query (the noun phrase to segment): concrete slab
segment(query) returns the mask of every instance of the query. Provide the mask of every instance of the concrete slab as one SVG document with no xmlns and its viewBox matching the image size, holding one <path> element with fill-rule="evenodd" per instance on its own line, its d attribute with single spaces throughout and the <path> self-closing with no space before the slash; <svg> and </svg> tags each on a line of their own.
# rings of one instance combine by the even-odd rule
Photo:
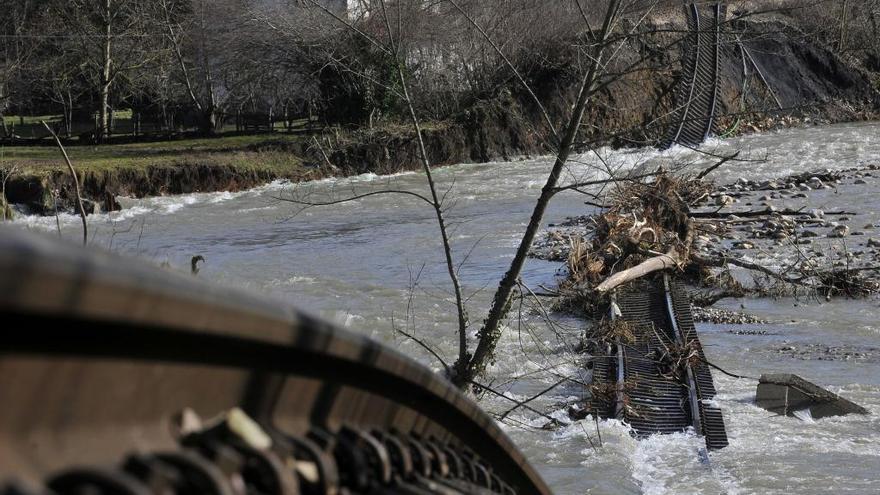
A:
<svg viewBox="0 0 880 495">
<path fill-rule="evenodd" d="M 765 374 L 760 377 L 756 398 L 757 405 L 769 411 L 791 416 L 797 411 L 809 410 L 811 415 L 815 419 L 831 416 L 837 416 L 849 414 L 869 414 L 866 409 L 794 374 Z"/>
</svg>

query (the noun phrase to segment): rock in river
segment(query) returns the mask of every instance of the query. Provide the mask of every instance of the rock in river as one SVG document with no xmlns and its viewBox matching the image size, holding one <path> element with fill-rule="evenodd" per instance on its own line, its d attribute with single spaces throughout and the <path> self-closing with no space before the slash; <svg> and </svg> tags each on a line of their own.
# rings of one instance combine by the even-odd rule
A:
<svg viewBox="0 0 880 495">
<path fill-rule="evenodd" d="M 837 225 L 828 235 L 828 237 L 835 238 L 841 238 L 845 237 L 849 235 L 850 231 L 849 227 L 845 225 Z"/>
<path fill-rule="evenodd" d="M 715 203 L 716 206 L 727 206 L 734 203 L 734 198 L 728 195 L 721 195 L 716 198 Z"/>
</svg>

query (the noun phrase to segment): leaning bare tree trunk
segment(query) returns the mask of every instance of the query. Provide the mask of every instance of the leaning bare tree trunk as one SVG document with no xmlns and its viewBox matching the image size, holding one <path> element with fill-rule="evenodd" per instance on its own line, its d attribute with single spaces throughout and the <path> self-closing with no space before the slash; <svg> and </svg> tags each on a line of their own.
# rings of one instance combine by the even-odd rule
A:
<svg viewBox="0 0 880 495">
<path fill-rule="evenodd" d="M 177 34 L 174 29 L 174 23 L 171 17 L 170 9 L 167 0 L 162 0 L 162 5 L 167 32 L 166 36 L 171 44 L 173 51 L 181 72 L 181 78 L 187 91 L 189 98 L 199 112 L 203 112 L 203 106 L 199 99 L 196 95 L 180 45 L 180 41 Z"/>
<path fill-rule="evenodd" d="M 83 227 L 83 245 L 86 246 L 88 237 L 88 230 L 86 216 L 82 200 L 80 186 L 76 172 L 68 155 L 59 138 L 52 128 L 44 121 L 41 122 L 53 137 L 65 160 L 73 179 L 75 191 L 77 208 L 81 218 Z"/>
<path fill-rule="evenodd" d="M 443 213 L 443 206 L 437 192 L 431 169 L 430 160 L 427 153 L 419 120 L 417 116 L 410 96 L 407 79 L 403 70 L 403 63 L 394 44 L 392 36 L 392 31 L 385 8 L 385 0 L 380 0 L 380 4 L 386 25 L 391 46 L 397 67 L 397 73 L 410 118 L 417 137 L 421 160 L 428 184 L 441 238 L 448 274 L 452 283 L 457 312 L 459 331 L 459 360 L 467 359 L 467 330 L 469 323 L 461 285 L 454 263 L 452 250 Z"/>
<path fill-rule="evenodd" d="M 467 335 L 468 319 L 462 291 L 460 281 L 456 272 L 452 254 L 452 251 L 442 210 L 442 205 L 438 196 L 430 168 L 430 161 L 425 147 L 420 124 L 410 98 L 406 79 L 399 62 L 398 64 L 398 74 L 411 119 L 412 124 L 416 131 L 421 158 L 428 182 L 434 209 L 440 232 L 448 273 L 452 282 L 458 315 L 459 333 L 459 360 L 467 359 Z"/>
<path fill-rule="evenodd" d="M 509 310 L 511 299 L 533 241 L 540 227 L 546 210 L 550 201 L 557 191 L 556 187 L 561 174 L 573 150 L 573 146 L 584 115 L 587 104 L 591 98 L 603 66 L 605 47 L 618 11 L 619 0 L 612 0 L 609 4 L 594 54 L 588 70 L 581 82 L 578 97 L 573 112 L 558 149 L 554 165 L 536 204 L 525 232 L 510 267 L 501 281 L 493 299 L 492 307 L 478 335 L 479 340 L 473 356 L 466 360 L 459 360 L 454 367 L 452 380 L 458 387 L 465 387 L 481 374 L 494 356 L 494 352 L 501 335 L 501 325 Z"/>
</svg>

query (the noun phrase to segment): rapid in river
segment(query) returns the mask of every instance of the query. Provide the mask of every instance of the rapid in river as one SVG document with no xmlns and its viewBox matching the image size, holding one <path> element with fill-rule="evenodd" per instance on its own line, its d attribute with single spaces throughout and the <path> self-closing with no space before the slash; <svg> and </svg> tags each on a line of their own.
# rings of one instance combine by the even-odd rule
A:
<svg viewBox="0 0 880 495">
<path fill-rule="evenodd" d="M 714 374 L 731 446 L 711 454 L 708 464 L 697 455 L 702 440 L 686 433 L 634 440 L 625 425 L 615 421 L 568 421 L 565 406 L 585 394 L 577 382 L 564 382 L 528 405 L 563 422 L 559 427 L 543 429 L 549 419 L 528 410 L 515 410 L 502 421 L 505 428 L 558 494 L 609 493 L 880 493 L 880 328 L 877 298 L 862 300 L 726 300 L 721 306 L 748 311 L 770 322 L 765 325 L 698 324 L 708 359 L 726 369 L 751 377 L 770 372 L 794 372 L 870 409 L 871 415 L 821 419 L 778 417 L 754 405 L 755 381 Z M 383 195 L 331 206 L 306 208 L 277 198 L 326 201 L 383 189 L 426 192 L 423 173 L 388 176 L 367 175 L 299 184 L 275 183 L 249 191 L 121 200 L 124 211 L 90 216 L 91 244 L 188 271 L 192 255 L 205 257 L 199 276 L 214 282 L 261 291 L 390 345 L 439 371 L 443 367 L 434 356 L 393 328 L 415 335 L 450 364 L 457 354 L 456 318 L 433 211 L 408 195 Z M 485 314 L 493 291 L 508 265 L 552 163 L 547 157 L 515 161 L 451 166 L 434 171 L 441 191 L 448 192 L 445 205 L 474 333 Z M 851 124 L 780 131 L 706 143 L 702 149 L 718 154 L 739 150 L 752 161 L 727 163 L 712 175 L 718 183 L 777 177 L 800 171 L 843 168 L 880 162 L 880 124 Z M 544 323 L 530 296 L 520 311 L 516 301 L 495 362 L 484 381 L 521 401 L 566 378 L 588 380 L 582 357 L 573 348 L 585 322 L 564 317 L 555 332 Z M 686 164 L 698 171 L 718 160 L 682 147 L 661 152 L 652 149 L 602 150 L 576 157 L 563 179 L 567 183 L 604 177 L 608 171 Z M 572 192 L 558 195 L 544 219 L 547 224 L 590 212 L 583 195 Z M 553 287 L 562 264 L 530 260 L 522 282 L 536 292 Z M 880 221 L 880 195 L 870 189 L 846 199 L 845 207 L 859 212 L 858 223 Z M 55 217 L 30 217 L 16 219 L 18 225 L 53 232 L 57 226 Z M 480 399 L 485 409 L 502 414 L 512 403 L 488 393 Z M 79 237 L 79 218 L 64 214 L 59 219 L 65 238 Z"/>
</svg>

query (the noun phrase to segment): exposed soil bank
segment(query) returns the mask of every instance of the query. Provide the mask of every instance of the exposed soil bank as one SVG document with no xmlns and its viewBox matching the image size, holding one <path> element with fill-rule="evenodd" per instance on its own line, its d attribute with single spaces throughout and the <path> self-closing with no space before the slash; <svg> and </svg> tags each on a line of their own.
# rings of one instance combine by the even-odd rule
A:
<svg viewBox="0 0 880 495">
<path fill-rule="evenodd" d="M 366 173 L 386 174 L 420 169 L 417 142 L 407 126 L 387 125 L 378 129 L 334 132 L 311 137 L 268 139 L 222 152 L 239 155 L 236 161 L 214 159 L 211 155 L 182 154 L 179 160 L 126 165 L 122 159 L 118 166 L 79 169 L 84 193 L 92 208 L 105 210 L 119 208 L 114 198 L 248 189 L 278 179 L 297 181 Z M 740 23 L 735 27 L 739 33 L 765 33 L 759 36 L 742 36 L 744 46 L 764 75 L 763 82 L 753 67 L 744 81 L 744 53 L 733 43 L 721 50 L 720 115 L 715 134 L 730 135 L 766 130 L 773 127 L 874 119 L 880 106 L 880 97 L 864 65 L 844 61 L 826 48 L 806 40 L 794 27 L 776 21 Z M 674 88 L 682 51 L 662 48 L 672 44 L 683 25 L 669 23 L 646 26 L 658 32 L 625 48 L 616 63 L 623 67 L 648 53 L 651 69 L 631 73 L 602 89 L 589 109 L 582 136 L 585 143 L 618 146 L 649 145 L 663 138 L 669 125 L 665 118 L 675 106 Z M 466 162 L 480 162 L 549 152 L 546 126 L 528 97 L 512 83 L 452 120 L 425 124 L 425 142 L 432 163 L 438 166 Z M 32 213 L 53 214 L 56 209 L 70 210 L 73 198 L 72 178 L 59 166 L 32 167 L 24 163 L 6 185 L 9 203 L 24 204 Z M 562 53 L 556 66 L 526 75 L 552 115 L 561 118 L 567 112 L 577 86 L 573 67 L 574 59 Z"/>
<path fill-rule="evenodd" d="M 110 211 L 119 208 L 116 196 L 140 197 L 198 192 L 235 191 L 251 188 L 279 179 L 295 181 L 313 180 L 333 176 L 347 176 L 365 173 L 388 174 L 422 168 L 415 135 L 404 127 L 390 126 L 382 129 L 328 134 L 311 138 L 267 140 L 225 153 L 243 153 L 247 159 L 233 164 L 217 163 L 210 154 L 204 156 L 183 154 L 182 159 L 171 163 L 152 165 L 125 165 L 94 170 L 87 168 L 79 172 L 83 196 L 88 199 L 88 211 Z M 529 129 L 500 103 L 477 106 L 456 122 L 430 124 L 424 131 L 425 144 L 434 165 L 439 166 L 467 162 L 483 162 L 546 152 L 537 133 Z M 62 167 L 25 167 L 10 179 L 6 191 L 10 203 L 25 205 L 29 212 L 46 215 L 54 214 L 55 210 L 73 210 L 74 198 L 73 177 Z M 270 165 L 268 157 L 290 156 L 290 164 L 278 165 L 277 160 Z"/>
<path fill-rule="evenodd" d="M 172 166 L 150 166 L 135 168 L 122 167 L 103 171 L 86 171 L 79 173 L 82 193 L 87 213 L 119 210 L 120 206 L 116 200 L 117 196 L 141 197 L 172 194 L 182 194 L 195 192 L 234 191 L 251 188 L 282 177 L 274 171 L 255 168 L 246 169 L 227 165 L 187 164 Z M 56 208 L 60 211 L 72 210 L 75 199 L 73 179 L 68 172 L 56 168 L 40 173 L 27 173 L 12 177 L 8 182 L 6 194 L 10 203 L 24 205 L 30 213 L 47 215 L 54 214 Z M 301 180 L 309 177 L 298 175 L 286 178 Z"/>
</svg>

